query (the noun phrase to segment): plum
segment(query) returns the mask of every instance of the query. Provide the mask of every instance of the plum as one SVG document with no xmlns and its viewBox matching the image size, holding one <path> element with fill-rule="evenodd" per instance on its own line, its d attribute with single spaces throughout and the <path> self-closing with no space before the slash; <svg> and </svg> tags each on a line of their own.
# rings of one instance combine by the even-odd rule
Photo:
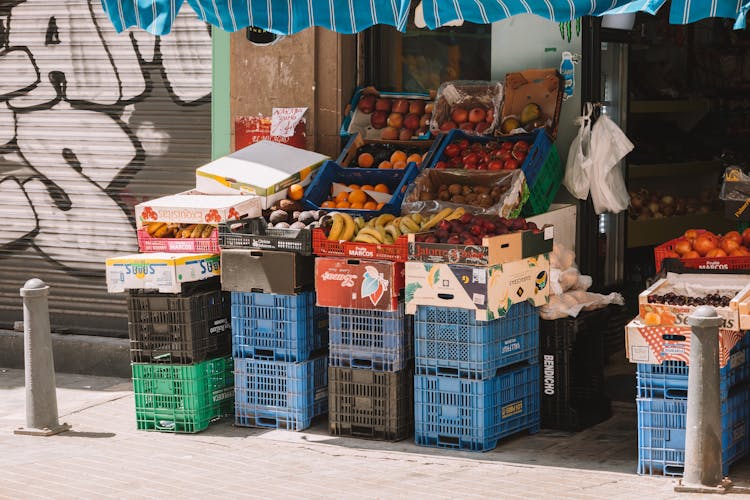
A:
<svg viewBox="0 0 750 500">
<path fill-rule="evenodd" d="M 467 225 L 471 223 L 472 223 L 474 215 L 467 213 L 463 215 L 457 220 L 459 220 L 461 224 Z"/>
</svg>

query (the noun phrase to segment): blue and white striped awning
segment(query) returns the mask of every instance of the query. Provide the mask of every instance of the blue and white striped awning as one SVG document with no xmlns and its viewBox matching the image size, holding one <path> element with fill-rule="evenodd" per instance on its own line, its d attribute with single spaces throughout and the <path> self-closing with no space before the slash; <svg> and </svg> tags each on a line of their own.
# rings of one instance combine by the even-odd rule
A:
<svg viewBox="0 0 750 500">
<path fill-rule="evenodd" d="M 190 6 L 201 19 L 226 31 L 233 31 L 252 26 L 283 35 L 295 33 L 312 26 L 321 26 L 340 33 L 357 33 L 378 23 L 393 26 L 402 31 L 406 29 L 411 0 L 187 0 Z M 585 16 L 643 11 L 654 14 L 667 0 L 425 0 L 421 3 L 426 27 L 432 29 L 457 21 L 466 21 L 476 23 L 492 23 L 515 15 L 531 13 L 558 22 L 567 21 Z M 156 35 L 169 34 L 173 21 L 185 0 L 102 0 L 104 9 L 117 31 L 138 27 Z M 746 15 L 750 9 L 750 0 L 672 0 L 671 5 L 670 21 L 675 24 L 685 24 L 709 17 L 721 17 L 735 19 L 735 28 L 744 28 Z"/>
</svg>

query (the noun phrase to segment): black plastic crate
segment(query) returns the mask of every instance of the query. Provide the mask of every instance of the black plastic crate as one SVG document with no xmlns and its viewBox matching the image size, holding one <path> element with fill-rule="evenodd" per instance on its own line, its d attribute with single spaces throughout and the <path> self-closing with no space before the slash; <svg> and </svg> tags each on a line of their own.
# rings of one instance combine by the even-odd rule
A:
<svg viewBox="0 0 750 500">
<path fill-rule="evenodd" d="M 219 244 L 220 248 L 274 250 L 295 252 L 307 256 L 312 255 L 312 240 L 311 229 L 296 229 L 268 228 L 264 218 L 252 218 L 223 222 L 218 225 Z"/>
<path fill-rule="evenodd" d="M 130 291 L 128 298 L 128 323 L 131 361 L 135 363 L 154 363 L 191 364 L 231 354 L 231 305 L 230 294 L 221 291 L 219 279 L 212 279 L 183 286 L 183 291 L 179 294 L 165 294 L 143 291 Z"/>
<path fill-rule="evenodd" d="M 331 435 L 394 441 L 403 440 L 411 435 L 414 427 L 414 413 L 413 393 L 414 373 L 412 365 L 395 372 L 378 372 L 366 369 L 337 367 L 329 367 L 329 431 Z"/>
<path fill-rule="evenodd" d="M 608 418 L 611 414 L 610 403 L 604 392 L 604 375 L 605 353 L 603 330 L 606 326 L 610 313 L 606 308 L 590 312 L 582 311 L 577 318 L 564 318 L 552 321 L 540 320 L 540 341 L 541 427 L 571 431 L 577 431 L 598 423 Z"/>
<path fill-rule="evenodd" d="M 625 330 L 626 326 L 638 312 L 634 313 L 625 305 L 611 304 L 605 309 L 610 313 L 601 332 L 602 337 L 603 335 L 605 360 L 615 354 L 624 352 L 625 348 Z"/>
</svg>

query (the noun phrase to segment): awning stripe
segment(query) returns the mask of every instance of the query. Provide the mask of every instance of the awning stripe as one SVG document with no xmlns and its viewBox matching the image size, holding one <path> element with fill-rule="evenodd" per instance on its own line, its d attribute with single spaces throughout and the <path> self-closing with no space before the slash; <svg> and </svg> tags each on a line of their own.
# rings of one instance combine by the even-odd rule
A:
<svg viewBox="0 0 750 500">
<path fill-rule="evenodd" d="M 172 24 L 182 5 L 186 1 L 202 20 L 230 32 L 252 26 L 282 35 L 296 33 L 312 26 L 319 26 L 341 33 L 355 33 L 377 24 L 391 25 L 402 31 L 406 29 L 411 0 L 102 0 L 104 11 L 118 32 L 133 27 L 138 27 L 156 35 L 163 35 L 170 32 Z M 464 21 L 481 24 L 495 22 L 518 14 L 532 13 L 559 23 L 588 15 L 621 14 L 641 11 L 654 14 L 665 4 L 665 0 L 423 0 L 422 7 L 427 28 L 433 29 L 455 21 Z M 709 17 L 735 18 L 735 29 L 745 28 L 745 18 L 750 8 L 750 0 L 673 0 L 671 4 L 670 21 L 675 24 L 691 23 Z"/>
</svg>

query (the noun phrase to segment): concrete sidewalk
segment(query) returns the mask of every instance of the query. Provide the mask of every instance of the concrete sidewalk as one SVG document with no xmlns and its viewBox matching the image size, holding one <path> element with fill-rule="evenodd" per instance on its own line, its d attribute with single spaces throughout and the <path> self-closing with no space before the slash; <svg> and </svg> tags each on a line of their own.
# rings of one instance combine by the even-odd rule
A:
<svg viewBox="0 0 750 500">
<path fill-rule="evenodd" d="M 73 431 L 49 438 L 12 435 L 12 429 L 24 421 L 23 371 L 0 368 L 0 499 L 55 498 L 354 498 L 573 498 L 578 499 L 623 498 L 696 498 L 700 496 L 673 494 L 673 480 L 661 477 L 641 477 L 635 474 L 637 451 L 634 405 L 618 404 L 611 420 L 575 435 L 545 431 L 533 436 L 522 434 L 503 443 L 493 452 L 478 454 L 416 447 L 410 439 L 396 444 L 330 437 L 324 421 L 305 433 L 238 428 L 225 421 L 200 434 L 188 435 L 144 432 L 135 430 L 134 403 L 129 380 L 57 374 L 60 419 L 73 425 Z M 750 486 L 750 459 L 734 466 L 731 477 L 739 485 Z"/>
</svg>

